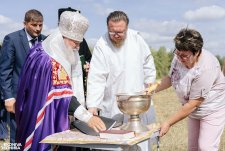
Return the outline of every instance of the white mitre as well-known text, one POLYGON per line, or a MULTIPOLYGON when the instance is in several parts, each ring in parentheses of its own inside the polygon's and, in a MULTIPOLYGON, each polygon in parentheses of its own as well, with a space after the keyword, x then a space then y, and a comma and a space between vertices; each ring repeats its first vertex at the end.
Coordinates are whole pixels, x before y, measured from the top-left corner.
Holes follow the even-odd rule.
POLYGON ((76 12, 66 11, 61 14, 59 24, 59 29, 63 36, 64 36, 70 39, 77 41, 82 42, 83 40, 84 35, 88 28, 89 24, 88 20, 83 16, 80 13, 76 12))

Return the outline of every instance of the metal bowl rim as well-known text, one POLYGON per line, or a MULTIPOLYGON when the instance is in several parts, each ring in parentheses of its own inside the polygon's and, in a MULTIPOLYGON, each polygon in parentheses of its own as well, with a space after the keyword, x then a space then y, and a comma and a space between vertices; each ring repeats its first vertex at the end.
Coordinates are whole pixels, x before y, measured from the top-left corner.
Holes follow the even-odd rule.
POLYGON ((149 94, 137 93, 120 93, 116 94, 117 98, 119 96, 150 96, 151 97, 153 95, 149 94))

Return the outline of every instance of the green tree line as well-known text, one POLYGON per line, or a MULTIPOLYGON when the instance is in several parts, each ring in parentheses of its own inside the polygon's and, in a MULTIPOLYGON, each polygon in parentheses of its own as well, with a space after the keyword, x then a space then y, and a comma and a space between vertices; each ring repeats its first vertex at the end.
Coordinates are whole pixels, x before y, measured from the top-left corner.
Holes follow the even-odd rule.
MULTIPOLYGON (((173 50, 168 51, 165 47, 161 47, 157 50, 153 48, 149 48, 151 49, 151 52, 153 56, 156 68, 157 74, 157 79, 159 79, 166 75, 168 75, 172 59, 173 59, 173 50)), ((218 55, 216 55, 217 58, 220 63, 221 67, 223 66, 223 61, 225 58, 225 57, 222 57, 218 55)))
MULTIPOLYGON (((173 59, 173 50, 168 51, 167 49, 166 51, 166 48, 162 46, 163 47, 161 47, 157 50, 153 48, 150 48, 152 54, 154 59, 154 62, 156 67, 157 75, 157 79, 159 79, 166 75, 168 75, 172 59, 173 59)), ((225 58, 225 57, 222 57, 218 55, 216 55, 216 56, 220 63, 221 67, 223 67, 223 61, 225 58)), ((93 51, 93 48, 90 48, 91 52, 93 51)), ((1 47, 1 42, 0 44, 0 49, 1 47)))

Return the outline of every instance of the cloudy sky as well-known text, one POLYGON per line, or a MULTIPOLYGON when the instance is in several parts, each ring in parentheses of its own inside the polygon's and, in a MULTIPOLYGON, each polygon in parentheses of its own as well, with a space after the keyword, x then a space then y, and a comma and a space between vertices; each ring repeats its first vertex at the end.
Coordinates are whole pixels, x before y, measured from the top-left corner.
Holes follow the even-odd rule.
POLYGON ((57 27, 57 14, 58 8, 72 7, 81 10, 81 13, 88 18, 90 22, 90 26, 85 36, 90 46, 93 46, 98 38, 107 31, 106 24, 106 17, 111 11, 118 10, 122 10, 129 16, 130 22, 129 27, 136 30, 140 31, 142 35, 149 45, 157 50, 161 46, 165 46, 169 50, 174 48, 173 38, 180 29, 187 27, 196 29, 202 34, 204 41, 204 48, 209 50, 217 55, 225 56, 225 0, 37 0, 39 1, 31 0, 2 0, 0 7, 0 41, 2 41, 5 35, 9 33, 23 28, 23 20, 25 12, 30 9, 38 9, 44 14, 44 25, 43 34, 50 34, 53 29, 57 27))

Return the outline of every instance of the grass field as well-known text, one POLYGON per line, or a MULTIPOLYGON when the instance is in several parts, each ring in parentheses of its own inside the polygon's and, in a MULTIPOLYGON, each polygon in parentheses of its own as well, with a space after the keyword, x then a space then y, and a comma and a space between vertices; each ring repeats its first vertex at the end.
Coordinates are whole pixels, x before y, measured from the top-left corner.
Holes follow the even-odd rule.
MULTIPOLYGON (((186 119, 185 119, 174 125, 166 135, 160 139, 160 151, 187 151, 187 128, 186 119)), ((160 122, 164 121, 167 118, 175 112, 177 111, 180 106, 180 104, 176 96, 176 95, 172 89, 169 89, 154 95, 156 96, 153 97, 157 116, 157 121, 160 122)), ((219 151, 225 151, 225 132, 224 132, 221 140, 220 149, 219 151)), ((153 151, 157 150, 155 144, 153 147, 153 151)), ((1 146, 3 142, 0 141, 0 149, 1 151, 1 146)))
MULTIPOLYGON (((176 124, 170 128, 170 130, 165 136, 161 138, 160 143, 160 151, 187 151, 187 128, 186 119, 184 119, 176 124)), ((164 121, 167 118, 174 113, 179 109, 180 105, 179 101, 173 89, 169 89, 159 93, 154 96, 153 96, 157 117, 157 121, 160 122, 164 121)), ((221 140, 220 149, 219 151, 225 151, 225 129, 221 140)), ((156 151, 156 147, 154 145, 154 151, 156 151)))

